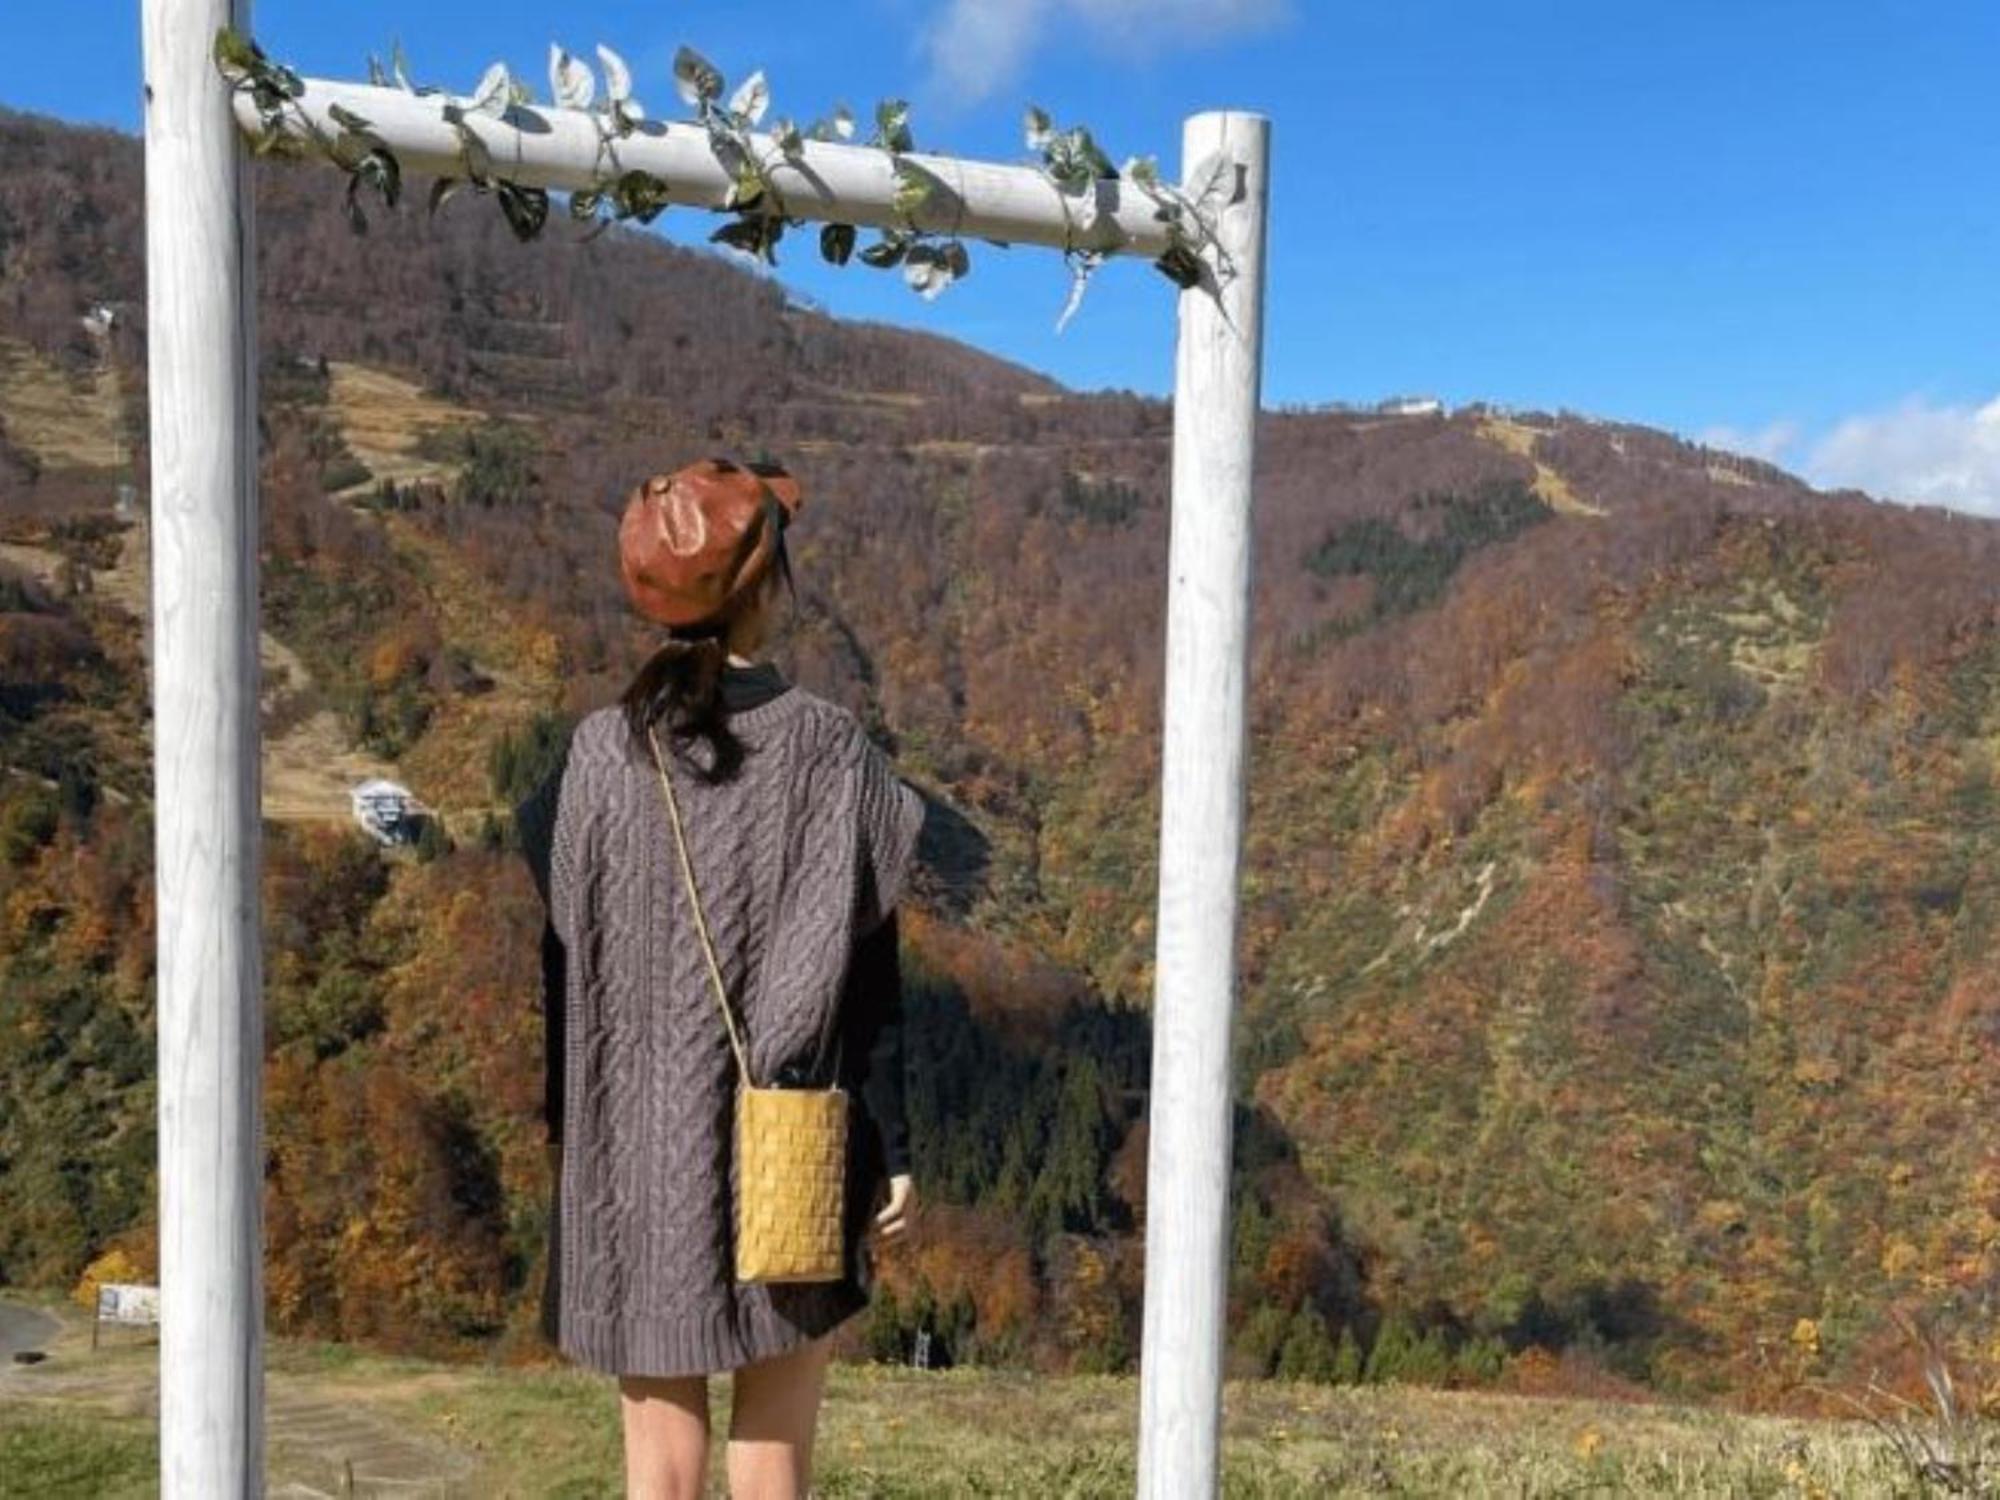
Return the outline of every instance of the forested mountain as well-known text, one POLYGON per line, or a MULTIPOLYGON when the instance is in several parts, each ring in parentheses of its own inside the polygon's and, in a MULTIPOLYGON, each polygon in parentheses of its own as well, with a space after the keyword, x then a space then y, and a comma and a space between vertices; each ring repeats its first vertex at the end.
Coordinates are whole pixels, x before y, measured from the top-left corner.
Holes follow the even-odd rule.
MULTIPOLYGON (((1631 425, 1477 407, 1433 416, 1267 413, 1261 425, 1230 1357, 1238 1371, 1547 1383, 1549 1370, 1773 1400, 1896 1356, 1892 1307, 1940 1315, 1966 1357, 2000 1357, 1991 1300, 2000 1266, 2000 974, 1994 772, 2000 745, 2000 528, 1813 490, 1777 470, 1631 425)), ((634 234, 516 244, 489 202, 344 223, 337 177, 270 164, 258 168, 267 763, 268 1217, 273 1325, 442 1348, 495 1337, 528 1350, 542 1226, 535 900, 503 817, 575 714, 612 696, 647 647, 615 581, 615 519, 632 482, 724 444, 785 459, 806 483, 796 559, 803 606, 773 650, 793 677, 860 710, 933 804, 910 927, 913 1144, 929 1229, 891 1262, 858 1344, 887 1354, 928 1325, 949 1357, 1119 1367, 1134 1357, 1140 1280, 1169 407, 1128 395, 1084 395, 941 339, 821 317, 728 262, 634 234), (400 774, 443 818, 418 858, 384 856, 344 819, 343 776, 364 765, 400 774)), ((0 1279, 69 1280, 109 1248, 146 1262, 152 1161, 150 837, 144 658, 144 324, 139 143, 119 135, 0 115, 0 1279)))

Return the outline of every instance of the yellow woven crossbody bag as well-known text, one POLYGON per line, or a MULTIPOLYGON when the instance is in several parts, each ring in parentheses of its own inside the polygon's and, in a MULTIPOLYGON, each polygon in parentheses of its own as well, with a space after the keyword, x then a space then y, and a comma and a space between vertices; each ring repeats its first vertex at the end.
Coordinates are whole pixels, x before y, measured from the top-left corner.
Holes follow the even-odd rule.
POLYGON ((734 1117, 737 1176, 735 1275, 738 1282, 822 1282, 840 1279, 846 1272, 843 1229, 849 1101, 844 1089, 755 1085, 698 897, 678 805, 658 739, 647 727, 673 825, 686 887, 715 991, 728 1028, 740 1075, 734 1117))

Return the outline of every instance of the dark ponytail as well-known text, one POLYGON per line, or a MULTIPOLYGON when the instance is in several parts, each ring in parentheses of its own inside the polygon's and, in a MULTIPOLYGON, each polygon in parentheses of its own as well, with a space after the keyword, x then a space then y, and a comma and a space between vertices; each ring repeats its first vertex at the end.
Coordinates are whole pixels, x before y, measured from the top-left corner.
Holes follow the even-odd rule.
POLYGON ((641 667, 619 699, 636 754, 649 761, 653 758, 648 726, 664 721, 663 749, 685 759, 686 743, 696 738, 706 741, 711 751, 710 766, 693 765, 694 772, 710 784, 731 780, 745 757, 742 743, 729 728, 720 692, 727 658, 727 620, 717 620, 670 628, 668 638, 641 667))

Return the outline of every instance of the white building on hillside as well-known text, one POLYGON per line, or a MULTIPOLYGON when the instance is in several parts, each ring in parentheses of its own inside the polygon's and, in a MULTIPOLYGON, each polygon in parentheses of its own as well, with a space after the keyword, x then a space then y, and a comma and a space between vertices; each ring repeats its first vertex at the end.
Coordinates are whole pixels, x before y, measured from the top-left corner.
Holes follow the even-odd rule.
POLYGON ((350 793, 354 816, 364 829, 381 844, 394 845, 415 841, 424 807, 405 786, 380 778, 372 778, 355 786, 350 793))
POLYGON ((1376 411, 1383 415, 1410 416, 1441 414, 1445 404, 1435 396, 1415 395, 1398 395, 1386 398, 1377 404, 1376 411))

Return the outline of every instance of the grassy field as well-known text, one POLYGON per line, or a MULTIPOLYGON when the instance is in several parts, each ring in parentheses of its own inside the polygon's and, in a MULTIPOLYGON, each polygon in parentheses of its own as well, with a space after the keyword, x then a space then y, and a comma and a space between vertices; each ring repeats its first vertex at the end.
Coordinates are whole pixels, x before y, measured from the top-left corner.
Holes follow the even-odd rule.
MULTIPOLYGON (((1352 1495, 1496 1496, 1873 1496, 1923 1493, 1866 1427, 1799 1423, 1680 1408, 1530 1399, 1394 1388, 1333 1388, 1272 1382, 1227 1385, 1222 1493, 1233 1498, 1352 1495)), ((450 1366, 360 1353, 335 1345, 273 1340, 266 1359, 271 1494, 340 1494, 351 1465, 355 1494, 613 1497, 622 1495, 620 1437, 612 1382, 577 1369, 450 1366)), ((826 1497, 1121 1496, 1133 1493, 1138 1384, 1134 1377, 1045 1378, 1026 1374, 835 1365, 820 1419, 816 1492, 826 1497)), ((69 1309, 67 1329, 44 1364, 0 1370, 0 1496, 132 1497, 156 1492, 156 1346, 123 1332, 96 1354, 88 1348, 88 1322, 69 1309)), ((728 1380, 711 1382, 717 1496, 728 1420, 728 1380)))

